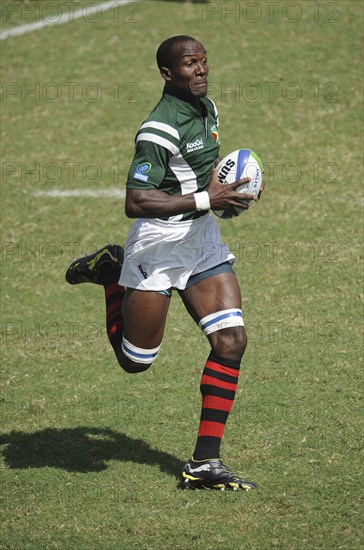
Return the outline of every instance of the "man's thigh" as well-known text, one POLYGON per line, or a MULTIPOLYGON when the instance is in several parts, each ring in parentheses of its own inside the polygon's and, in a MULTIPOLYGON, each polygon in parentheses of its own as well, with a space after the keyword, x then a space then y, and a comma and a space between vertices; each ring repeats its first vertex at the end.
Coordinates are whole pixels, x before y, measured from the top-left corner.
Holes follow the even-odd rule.
POLYGON ((170 301, 170 297, 151 291, 143 291, 132 289, 127 289, 123 303, 122 311, 123 315, 123 335, 132 345, 142 348, 150 349, 159 346, 162 340, 170 301))
POLYGON ((228 358, 239 360, 244 352, 246 344, 246 337, 241 308, 241 296, 239 284, 234 273, 225 272, 212 276, 181 292, 180 293, 186 307, 192 317, 199 326, 210 342, 212 350, 215 354, 228 358))
POLYGON ((197 323, 206 316, 219 311, 234 308, 241 309, 241 294, 239 284, 234 273, 230 272, 218 274, 203 280, 195 285, 185 290, 180 291, 180 295, 188 311, 197 323))

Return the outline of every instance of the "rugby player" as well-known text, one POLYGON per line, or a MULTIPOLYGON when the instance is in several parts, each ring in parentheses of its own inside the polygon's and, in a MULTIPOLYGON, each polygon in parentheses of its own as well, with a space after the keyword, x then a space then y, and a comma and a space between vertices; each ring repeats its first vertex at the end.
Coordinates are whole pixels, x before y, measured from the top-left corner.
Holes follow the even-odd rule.
POLYGON ((201 378, 202 409, 196 445, 192 455, 182 470, 182 478, 188 486, 226 489, 255 489, 256 485, 234 474, 221 460, 220 447, 225 425, 235 397, 241 361, 247 342, 241 307, 241 295, 238 281, 232 269, 235 257, 221 239, 218 224, 209 210, 248 208, 247 200, 255 199, 250 195, 238 193, 236 188, 250 179, 246 178, 227 186, 219 184, 215 167, 219 159, 218 113, 215 104, 207 96, 208 61, 205 47, 194 38, 183 35, 166 39, 157 50, 157 63, 164 85, 162 98, 140 127, 135 140, 135 154, 128 174, 125 210, 127 217, 138 219, 130 229, 124 252, 120 245, 107 245, 95 253, 74 261, 67 270, 66 279, 70 284, 90 282, 102 285, 105 289, 107 333, 120 365, 127 373, 139 373, 148 369, 156 359, 160 349, 168 310, 173 289, 177 290, 188 312, 207 338, 211 347, 201 378))

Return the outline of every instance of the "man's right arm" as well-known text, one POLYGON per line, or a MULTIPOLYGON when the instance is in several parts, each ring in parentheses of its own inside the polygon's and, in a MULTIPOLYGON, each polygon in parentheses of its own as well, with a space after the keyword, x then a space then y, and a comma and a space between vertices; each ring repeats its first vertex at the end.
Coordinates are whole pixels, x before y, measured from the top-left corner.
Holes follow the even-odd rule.
POLYGON ((157 189, 142 190, 136 189, 127 189, 126 197, 125 210, 127 217, 132 218, 163 218, 194 211, 196 210, 196 205, 193 193, 185 195, 171 195, 157 189))
MULTIPOLYGON (((142 190, 136 189, 127 189, 125 208, 126 215, 131 218, 164 218, 197 210, 195 195, 200 195, 205 192, 199 193, 191 193, 184 195, 171 195, 157 189, 142 190)), ((255 200, 255 196, 237 192, 236 188, 242 184, 250 182, 250 178, 245 178, 230 185, 222 185, 218 182, 216 168, 212 173, 208 189, 209 200, 211 209, 215 210, 240 208, 245 209, 249 207, 242 201, 255 200)))

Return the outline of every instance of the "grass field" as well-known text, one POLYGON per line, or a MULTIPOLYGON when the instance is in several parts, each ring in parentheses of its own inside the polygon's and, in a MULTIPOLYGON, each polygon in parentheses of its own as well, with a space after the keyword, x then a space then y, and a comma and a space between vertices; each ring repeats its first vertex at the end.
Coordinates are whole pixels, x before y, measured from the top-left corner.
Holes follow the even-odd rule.
MULTIPOLYGON (((362 420, 362 175, 362 55, 363 4, 360 0, 194 3, 153 1, 135 3, 65 23, 1 41, 2 118, 1 141, 2 292, 1 497, 2 518, 0 548, 16 550, 37 548, 182 550, 349 549, 362 549, 362 479, 360 435, 362 420), (244 359, 236 401, 225 432, 222 455, 228 465, 259 484, 260 491, 246 494, 183 491, 178 488, 178 473, 193 449, 200 411, 199 379, 209 347, 184 310, 177 295, 173 297, 163 346, 158 360, 148 372, 132 377, 118 368, 104 331, 104 303, 101 289, 93 286, 68 287, 63 278, 71 259, 112 240, 124 243, 130 223, 124 215, 122 198, 83 196, 52 196, 52 192, 82 192, 122 190, 137 128, 160 97, 162 83, 155 66, 155 49, 168 35, 188 33, 207 45, 210 67, 210 94, 220 110, 222 155, 244 145, 256 150, 265 164, 267 188, 260 203, 236 220, 220 222, 223 237, 237 256, 236 270, 243 292, 243 309, 250 342, 244 359)), ((72 2, 1 2, 3 29, 73 10, 72 2)), ((76 9, 87 8, 92 2, 76 2, 76 9)))

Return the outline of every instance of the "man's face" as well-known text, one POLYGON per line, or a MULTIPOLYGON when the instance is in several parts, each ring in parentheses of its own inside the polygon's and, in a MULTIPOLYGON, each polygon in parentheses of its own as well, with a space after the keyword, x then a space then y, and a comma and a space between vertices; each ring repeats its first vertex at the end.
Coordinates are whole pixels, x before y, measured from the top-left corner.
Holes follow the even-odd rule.
POLYGON ((207 78, 209 71, 207 61, 207 54, 203 45, 195 41, 188 41, 177 46, 176 55, 176 59, 173 67, 169 69, 169 78, 164 78, 170 83, 169 86, 179 95, 188 99, 197 99, 206 96, 207 92, 207 78))

